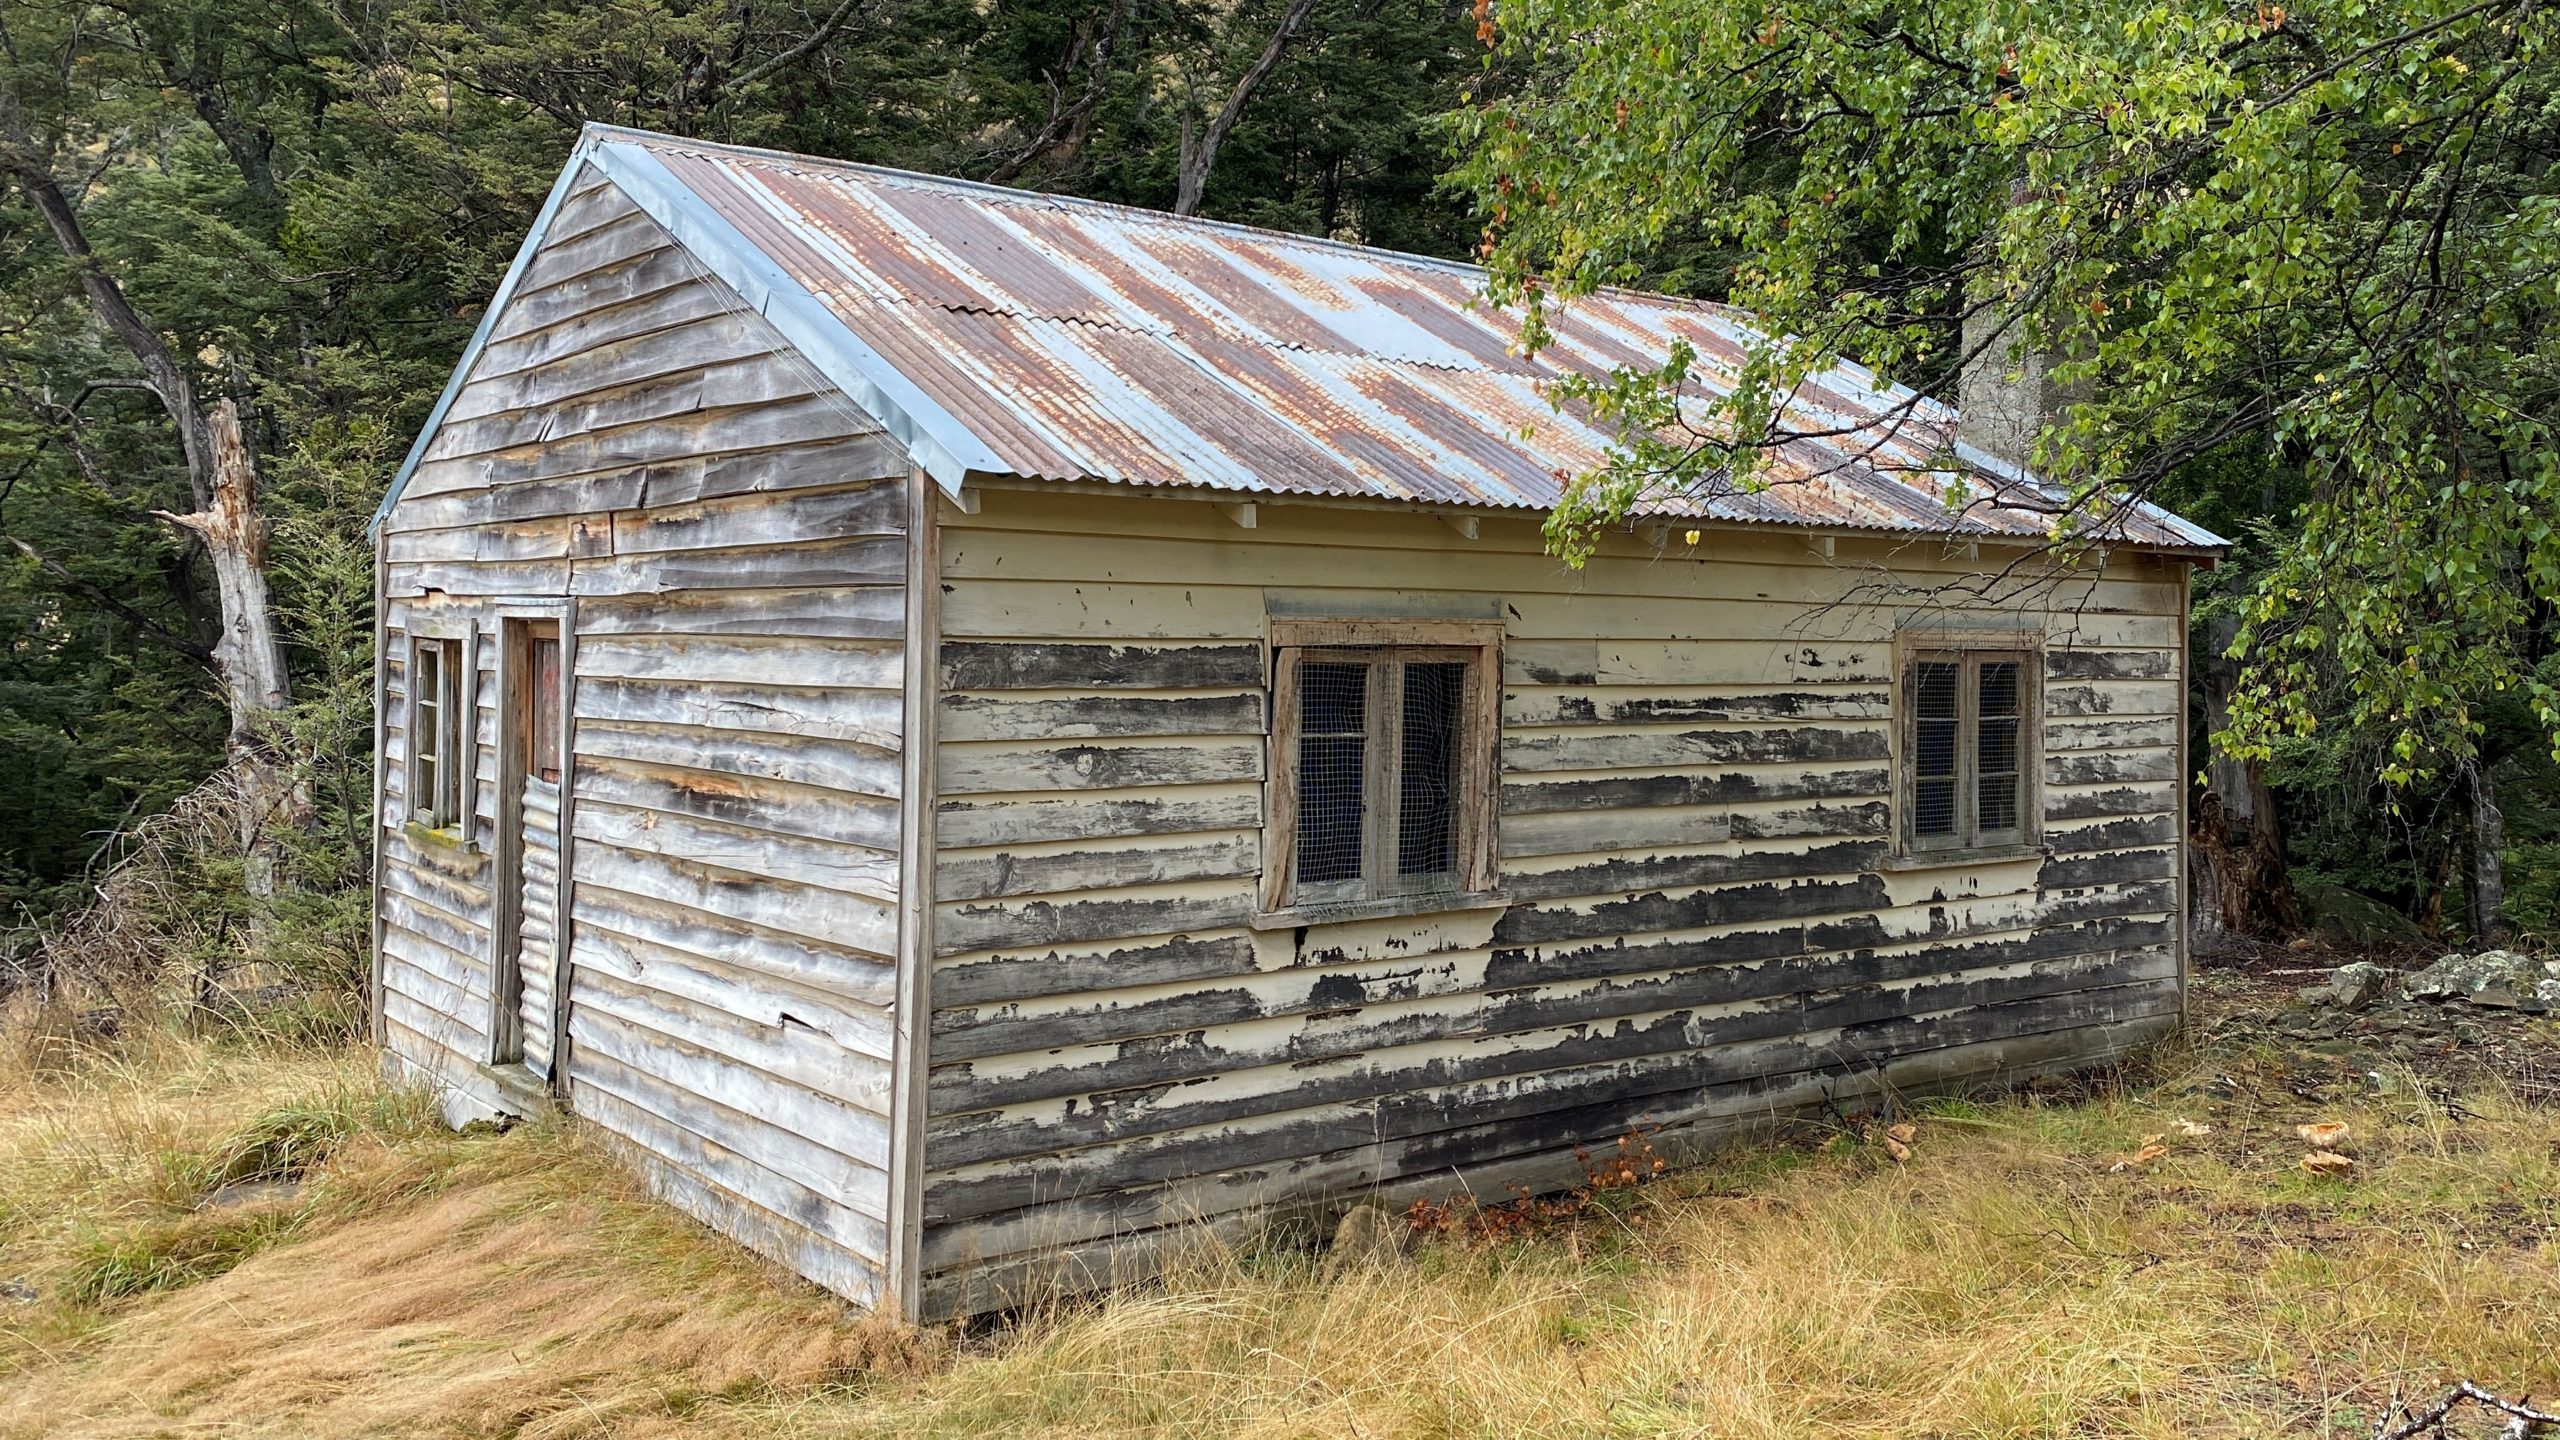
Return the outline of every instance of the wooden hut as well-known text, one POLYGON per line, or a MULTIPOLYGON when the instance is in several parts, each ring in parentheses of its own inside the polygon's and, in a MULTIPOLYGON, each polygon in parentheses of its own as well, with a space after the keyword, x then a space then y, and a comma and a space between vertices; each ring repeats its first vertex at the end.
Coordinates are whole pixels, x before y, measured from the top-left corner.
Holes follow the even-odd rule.
POLYGON ((854 1301, 939 1316, 1146 1273, 1175 1242, 1349 1201, 1573 1180, 1574 1149, 1640 1128, 1701 1140, 1814 1105, 2090 1064, 2162 1034, 2181 1013, 2186 569, 2222 542, 2160 511, 2129 509, 2102 558, 2046 566, 2041 489, 1970 439, 1955 411, 1843 366, 1798 397, 1844 433, 1789 449, 1770 489, 1631 524, 1579 570, 1543 553, 1542 511, 1608 439, 1547 405, 1538 384, 1559 370, 1654 362, 1684 339, 1714 368, 1746 338, 1730 311, 1619 292, 1573 307, 1552 350, 1525 362, 1467 266, 1079 201, 597 127, 583 137, 381 510, 376 1016, 389 1065, 439 1090, 454 1121, 563 1105, 631 1158, 665 1199, 854 1301))

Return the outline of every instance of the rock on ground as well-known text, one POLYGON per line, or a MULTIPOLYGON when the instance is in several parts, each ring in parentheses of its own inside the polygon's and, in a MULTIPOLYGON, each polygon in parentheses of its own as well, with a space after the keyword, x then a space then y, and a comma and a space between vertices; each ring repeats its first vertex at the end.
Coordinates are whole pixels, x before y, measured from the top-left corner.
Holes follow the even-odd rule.
POLYGON ((2410 977, 2404 988, 2411 997, 2441 1002, 2460 1001, 2480 1006, 2538 1012, 2560 1007, 2560 967, 2507 950, 2497 948, 2472 955, 2447 954, 2410 977))

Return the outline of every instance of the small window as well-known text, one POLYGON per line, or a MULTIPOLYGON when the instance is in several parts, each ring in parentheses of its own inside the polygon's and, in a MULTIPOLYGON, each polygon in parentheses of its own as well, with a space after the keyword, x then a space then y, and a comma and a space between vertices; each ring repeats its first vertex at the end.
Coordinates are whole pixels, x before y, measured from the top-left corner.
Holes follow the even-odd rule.
POLYGON ((1959 649, 1930 647, 1908 651, 1903 680, 1903 831, 1908 848, 1915 852, 2005 848, 2030 844, 2035 832, 2035 653, 2024 649, 1959 649))
POLYGON ((1275 924, 1452 908, 1493 891, 1495 772, 1499 722, 1499 626, 1472 622, 1295 621, 1275 623, 1275 681, 1270 823, 1265 853, 1263 907, 1275 924))
POLYGON ((411 819, 430 828, 446 828, 460 823, 459 783, 462 740, 458 643, 449 640, 417 639, 413 643, 409 682, 409 795, 411 819))

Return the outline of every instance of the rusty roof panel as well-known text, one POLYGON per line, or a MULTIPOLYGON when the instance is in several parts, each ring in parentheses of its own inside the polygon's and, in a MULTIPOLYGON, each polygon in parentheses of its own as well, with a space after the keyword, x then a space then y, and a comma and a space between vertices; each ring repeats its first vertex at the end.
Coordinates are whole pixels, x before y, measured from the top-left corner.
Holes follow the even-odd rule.
MULTIPOLYGON (((1556 343, 1533 359, 1517 354, 1518 317, 1485 304, 1475 267, 1092 202, 613 130, 604 142, 645 147, 681 185, 810 294, 1010 474, 1254 492, 1365 496, 1443 505, 1549 508, 1568 478, 1606 461, 1615 436, 1549 403, 1544 386, 1561 375, 1660 365, 1676 340, 1696 349, 1695 384, 1729 383, 1751 338, 1745 317, 1724 307, 1618 290, 1578 300, 1554 320, 1556 343)), ((2023 478, 1953 459, 1954 410, 1845 363, 1809 381, 1789 403, 1794 439, 1768 458, 1765 487, 1746 493, 1649 496, 1649 512, 1785 525, 2043 536, 2052 525, 2048 492, 2023 478)), ((2219 538, 2146 505, 2117 525, 2121 539, 2210 548, 2219 538)))

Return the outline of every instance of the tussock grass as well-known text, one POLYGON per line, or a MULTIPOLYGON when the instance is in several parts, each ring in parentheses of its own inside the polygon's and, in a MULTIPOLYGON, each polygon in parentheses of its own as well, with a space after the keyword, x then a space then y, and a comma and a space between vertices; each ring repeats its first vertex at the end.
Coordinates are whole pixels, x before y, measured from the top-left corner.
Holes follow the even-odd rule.
POLYGON ((57 1046, 0 1082, 0 1274, 37 1298, 0 1301, 0 1436, 157 1435, 176 1429, 291 1435, 580 1435, 613 1432, 631 1417, 670 1417, 913 1369, 931 1339, 860 1317, 649 1200, 625 1171, 574 1132, 556 1125, 460 1136, 442 1129, 424 1095, 380 1083, 368 1054, 253 1038, 197 1039, 171 1027, 129 1026, 118 1042, 66 1059, 57 1046))
POLYGON ((2560 1118, 2486 1098, 2459 1124, 2428 1103, 2350 1110, 2364 1173, 2342 1184, 2301 1174, 2294 1110, 2213 1114, 2216 1131, 2142 1170, 2108 1168, 2194 1103, 2115 1095, 2080 1104, 1963 1107, 1923 1120, 1910 1165, 1855 1145, 1734 1154, 1673 1176, 1559 1234, 1484 1248, 1432 1247, 1410 1263, 1329 1280, 1309 1257, 1212 1256, 1156 1291, 1042 1316, 942 1373, 860 1409, 812 1399, 737 1426, 805 1436, 964 1434, 1963 1436, 2371 1434, 2371 1416, 2397 1387, 2418 1393, 2465 1374, 2512 1392, 2560 1387, 2550 1323, 2560 1304, 2560 1118))
POLYGON ((860 1318, 658 1206, 572 1127, 455 1136, 343 1051, 162 1036, 0 1086, 0 1274, 35 1288, 35 1302, 0 1302, 0 1435, 570 1436, 1175 1435, 2225 1436, 2366 1434, 2385 1399, 2468 1375, 2507 1393, 2560 1391, 2550 1324, 2560 1292, 2560 1116, 2489 1093, 2452 1110, 2410 1088, 2343 1109, 2313 1107, 2276 1082, 2197 1094, 2175 1084, 2061 1102, 1943 1105, 1924 1113, 1908 1165, 1852 1138, 1729 1153, 1586 1208, 1568 1222, 1488 1243, 1432 1242, 1407 1259, 1344 1270, 1306 1252, 1205 1250, 1159 1285, 970 1330, 914 1331, 860 1318), (2302 1174, 2293 1124, 2347 1118, 2359 1170, 2343 1181, 2302 1174), (2109 1168, 2179 1116, 2212 1125, 2144 1168, 2109 1168))

